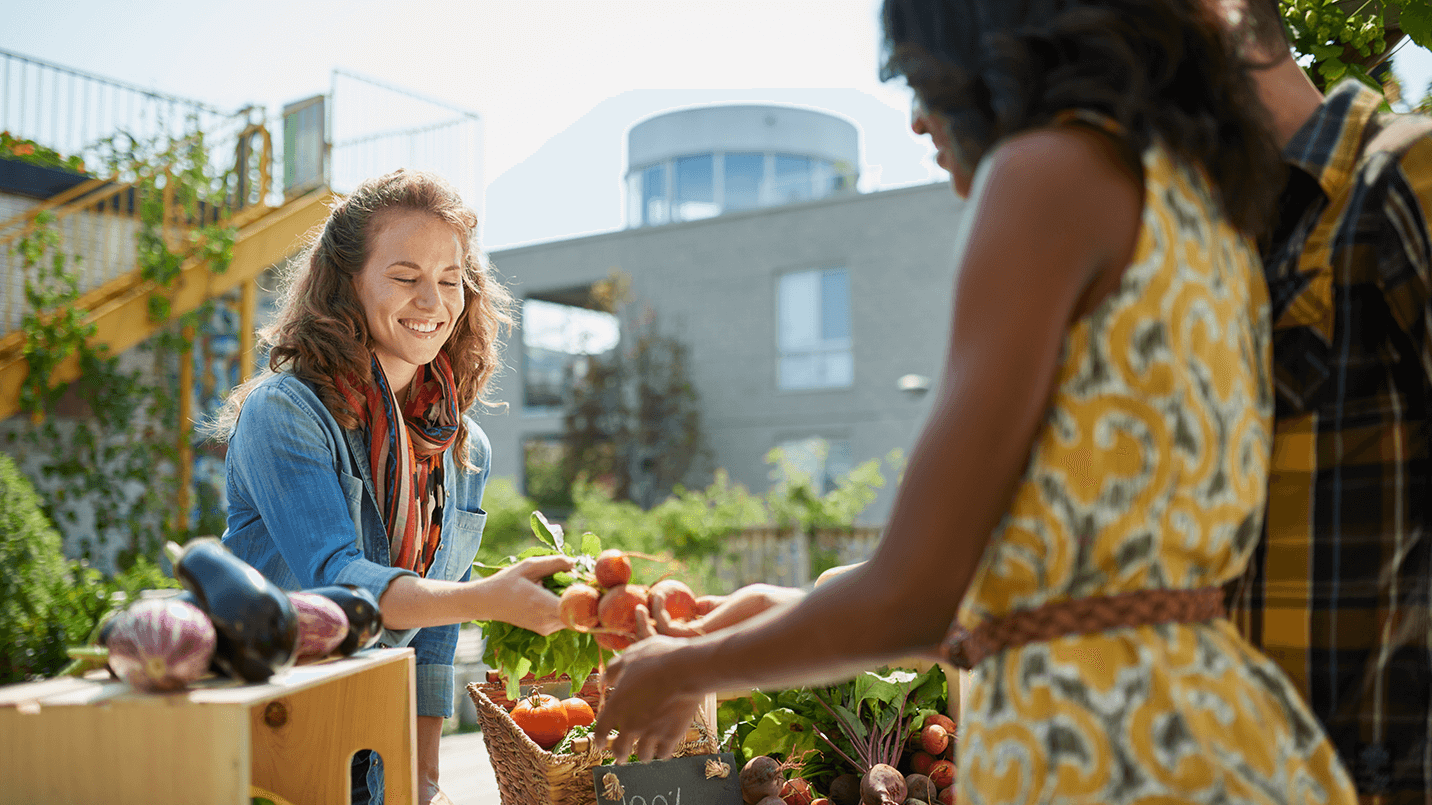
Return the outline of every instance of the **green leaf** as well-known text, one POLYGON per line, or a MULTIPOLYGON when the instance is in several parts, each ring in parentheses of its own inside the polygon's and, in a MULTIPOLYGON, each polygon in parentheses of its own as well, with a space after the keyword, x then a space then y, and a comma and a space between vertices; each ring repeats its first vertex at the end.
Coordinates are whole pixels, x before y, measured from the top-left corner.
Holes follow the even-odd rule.
POLYGON ((525 657, 519 659, 513 669, 512 673, 507 676, 506 681, 506 695, 509 700, 517 701, 520 695, 520 681, 531 669, 531 662, 525 657))
POLYGON ((473 561, 473 569, 474 575, 484 578, 488 577, 503 569, 503 566, 488 565, 480 561, 473 561))
POLYGON ((582 537, 581 550, 583 554, 594 557, 598 556, 602 550, 602 544, 601 540, 595 533, 587 532, 582 537))
POLYGON ((1432 4, 1424 2, 1409 2, 1402 7, 1399 19, 1401 29, 1412 39, 1415 44, 1424 48, 1432 48, 1432 4))
POLYGON ((531 516, 531 526, 535 536, 541 541, 560 552, 565 552, 565 545, 563 537, 563 531, 561 527, 550 523, 540 511, 534 511, 531 516))
POLYGON ((864 723, 851 711, 842 705, 834 703, 831 707, 843 732, 853 741, 864 741, 868 739, 869 733, 864 723))
POLYGON ((782 708, 768 712, 760 720, 753 731, 745 739, 742 745, 743 760, 748 760, 759 755, 769 755, 778 754, 788 757, 802 737, 807 737, 813 749, 814 735, 805 725, 802 717, 790 710, 782 708))
POLYGON ((517 555, 516 560, 520 560, 537 556, 544 556, 557 555, 561 552, 551 548, 540 546, 534 546, 523 551, 517 555))
POLYGON ((760 690, 753 690, 751 698, 755 707, 756 711, 764 713, 774 709, 774 700, 770 695, 760 690))

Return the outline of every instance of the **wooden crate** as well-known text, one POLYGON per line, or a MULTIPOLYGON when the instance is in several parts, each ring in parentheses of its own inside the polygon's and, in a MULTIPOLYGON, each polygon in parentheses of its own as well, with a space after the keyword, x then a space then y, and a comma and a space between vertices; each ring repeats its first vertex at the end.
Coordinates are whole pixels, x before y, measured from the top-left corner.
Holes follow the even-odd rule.
POLYGON ((204 679, 189 691, 169 694, 140 693, 126 684, 102 678, 64 678, 0 688, 0 805, 38 805, 103 802, 107 805, 249 805, 251 790, 269 791, 296 805, 348 802, 351 754, 360 749, 376 749, 384 759, 386 802, 406 805, 417 802, 415 658, 411 648, 364 651, 353 657, 297 667, 262 684, 239 684, 223 678, 204 679))

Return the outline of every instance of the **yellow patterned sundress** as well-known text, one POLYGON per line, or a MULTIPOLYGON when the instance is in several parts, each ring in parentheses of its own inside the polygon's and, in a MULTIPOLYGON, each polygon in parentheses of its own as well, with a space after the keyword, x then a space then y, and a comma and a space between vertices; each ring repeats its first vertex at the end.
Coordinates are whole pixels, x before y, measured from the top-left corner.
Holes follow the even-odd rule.
MULTIPOLYGON (((1055 391, 1010 510, 992 536, 957 617, 968 630, 987 620, 1058 601, 1148 589, 1197 589, 1221 584, 1241 574, 1257 539, 1266 494, 1272 411, 1267 297, 1253 248, 1225 219, 1202 172, 1186 168, 1156 144, 1143 157, 1146 193, 1136 254, 1116 291, 1068 329, 1055 391)), ((1067 637, 998 652, 974 667, 960 733, 958 800, 962 805, 1017 803, 1355 803, 1352 785, 1320 728, 1279 669, 1240 638, 1229 621, 1137 627, 1067 637)))

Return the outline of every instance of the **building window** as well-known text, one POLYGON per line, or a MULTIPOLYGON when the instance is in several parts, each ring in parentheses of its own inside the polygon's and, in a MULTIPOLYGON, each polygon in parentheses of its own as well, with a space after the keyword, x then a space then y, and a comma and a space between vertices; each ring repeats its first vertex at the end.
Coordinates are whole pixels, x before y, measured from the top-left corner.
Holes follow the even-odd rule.
POLYGON ((851 342, 851 315, 848 273, 844 268, 794 272, 780 276, 778 288, 778 388, 785 390, 801 390, 850 387, 853 383, 853 362, 851 342))
POLYGON ((642 212, 642 225, 656 225, 665 224, 669 221, 665 165, 655 165, 644 170, 642 174, 643 178, 642 197, 643 201, 642 212))
POLYGON ((522 320, 524 383, 524 412, 534 415, 552 415, 560 412, 567 401, 569 388, 585 379, 590 356, 605 354, 615 348, 619 340, 619 325, 614 315, 585 308, 530 298, 523 301, 522 320))
POLYGON ((712 217, 720 214, 720 208, 716 202, 712 154, 679 158, 675 162, 675 211, 674 220, 689 221, 712 217))
POLYGON ((724 211, 737 211, 757 208, 760 204, 761 196, 760 192, 765 165, 765 155, 761 153, 726 153, 724 157, 723 179, 724 211))
POLYGON ((853 470, 853 462, 850 440, 843 438, 808 437, 801 439, 783 441, 777 445, 782 452, 785 471, 810 480, 811 489, 818 495, 826 495, 836 488, 840 480, 853 470))
POLYGON ((778 203, 790 203, 807 200, 814 197, 812 190, 812 160, 806 157, 777 154, 774 161, 775 181, 775 190, 778 203))

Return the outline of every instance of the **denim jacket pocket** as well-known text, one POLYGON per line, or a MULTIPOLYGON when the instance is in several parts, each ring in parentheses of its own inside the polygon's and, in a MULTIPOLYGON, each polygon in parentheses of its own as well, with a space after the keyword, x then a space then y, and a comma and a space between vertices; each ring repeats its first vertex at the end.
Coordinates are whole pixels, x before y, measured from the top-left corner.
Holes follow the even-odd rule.
POLYGON ((362 537, 361 507, 364 491, 364 484, 362 480, 341 471, 337 474, 343 490, 346 504, 355 529, 355 539, 358 549, 367 557, 372 558, 367 549, 362 537))
MULTIPOLYGON (((445 523, 440 552, 446 553, 446 561, 436 564, 444 564, 446 569, 442 577, 451 580, 458 580, 467 572, 479 549, 487 515, 483 510, 467 511, 454 507, 449 513, 445 523)), ((430 572, 429 577, 436 577, 436 574, 430 572)))

